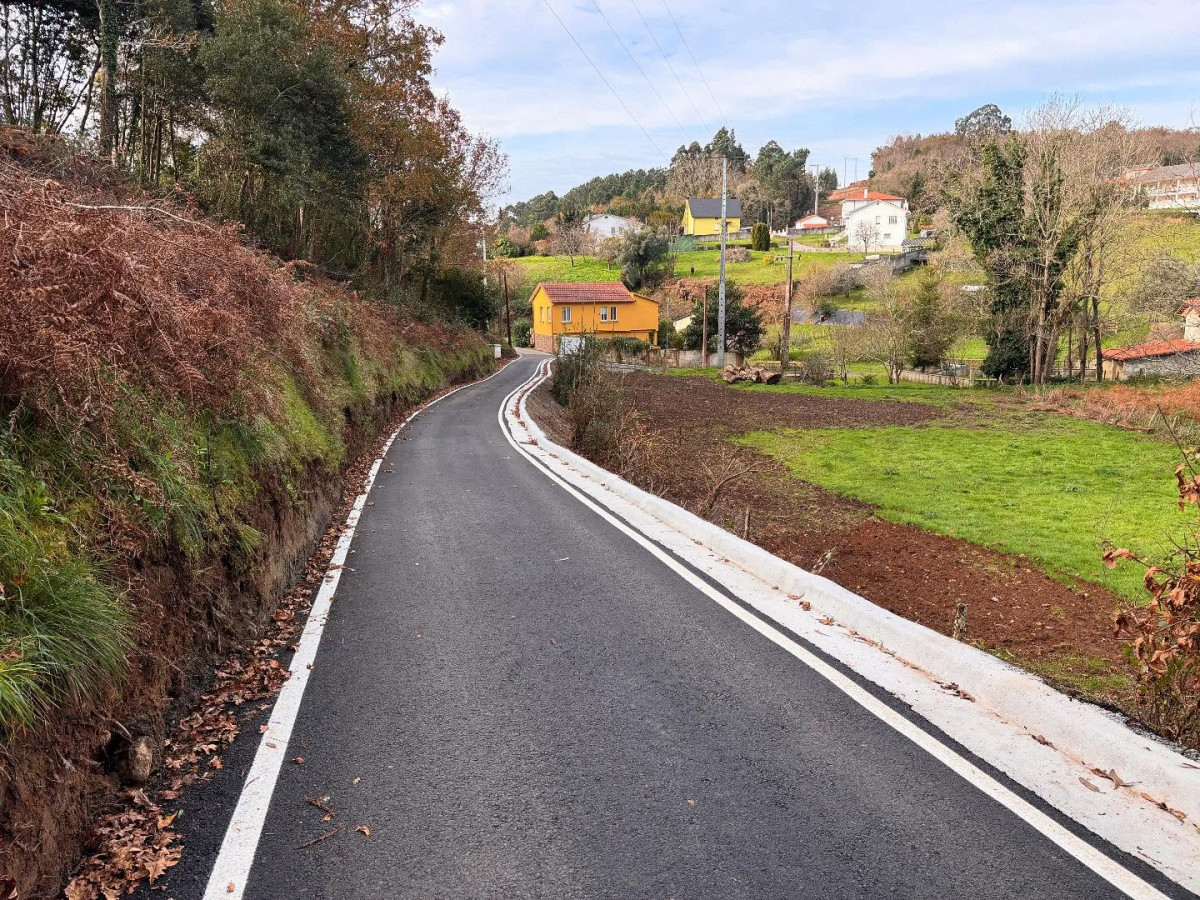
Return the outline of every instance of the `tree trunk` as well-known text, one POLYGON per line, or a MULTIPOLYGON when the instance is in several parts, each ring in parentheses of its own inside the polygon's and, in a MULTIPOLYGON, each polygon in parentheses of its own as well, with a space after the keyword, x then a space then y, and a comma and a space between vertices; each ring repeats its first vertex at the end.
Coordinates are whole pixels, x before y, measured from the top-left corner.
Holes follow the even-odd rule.
POLYGON ((116 159, 117 103, 116 81, 119 29, 117 0, 99 0, 99 45, 101 90, 99 147, 101 154, 115 164, 116 159))
POLYGON ((1097 383, 1101 383, 1103 379, 1103 359, 1101 350, 1102 342, 1100 316, 1100 299, 1097 293, 1092 296, 1093 340, 1095 351, 1095 366, 1097 383))

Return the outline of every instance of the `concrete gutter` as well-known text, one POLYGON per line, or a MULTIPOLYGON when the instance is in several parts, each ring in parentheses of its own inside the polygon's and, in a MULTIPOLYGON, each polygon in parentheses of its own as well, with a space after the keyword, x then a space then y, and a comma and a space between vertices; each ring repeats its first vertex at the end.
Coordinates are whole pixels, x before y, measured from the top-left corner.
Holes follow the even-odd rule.
POLYGON ((549 369, 544 362, 537 375, 510 399, 502 413, 522 450, 545 464, 558 477, 596 501, 745 602, 897 698, 953 740, 1101 838, 1145 862, 1185 888, 1200 894, 1200 766, 1167 743, 1129 728, 1118 715, 1061 694, 1036 677, 989 654, 896 615, 822 577, 799 568, 666 500, 648 493, 551 441, 528 413, 525 399, 549 369), (1096 773, 1115 771, 1124 785, 1096 773))

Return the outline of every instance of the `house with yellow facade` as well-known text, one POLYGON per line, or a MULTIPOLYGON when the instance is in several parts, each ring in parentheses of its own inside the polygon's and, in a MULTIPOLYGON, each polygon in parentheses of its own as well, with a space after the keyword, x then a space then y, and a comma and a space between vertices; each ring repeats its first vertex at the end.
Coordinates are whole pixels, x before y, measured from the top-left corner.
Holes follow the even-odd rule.
MULTIPOLYGON (((721 235, 721 198, 689 198, 686 203, 683 218, 683 234, 688 235, 721 235)), ((740 202, 737 198, 729 197, 726 204, 727 234, 732 234, 740 231, 742 211, 740 202)))
POLYGON ((656 345, 659 322, 659 308, 656 300, 631 292, 621 283, 539 283, 531 298, 534 348, 548 352, 557 352, 559 339, 562 335, 636 338, 656 345))

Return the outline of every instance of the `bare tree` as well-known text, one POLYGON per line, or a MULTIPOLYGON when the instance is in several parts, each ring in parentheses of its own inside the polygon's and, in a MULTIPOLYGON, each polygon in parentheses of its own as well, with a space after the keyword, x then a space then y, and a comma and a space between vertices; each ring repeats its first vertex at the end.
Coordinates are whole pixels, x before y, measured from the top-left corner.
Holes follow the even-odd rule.
POLYGON ((899 281, 890 271, 890 266, 872 266, 864 276, 864 283, 868 294, 878 305, 877 311, 867 316, 862 328, 862 356, 879 361, 887 367, 889 383, 898 383, 912 341, 913 325, 910 299, 899 281))
POLYGON ((841 379, 844 385, 849 383, 849 368, 851 363, 857 362, 869 356, 866 339, 868 334, 861 326, 849 325, 830 325, 825 327, 825 343, 828 349, 828 357, 837 377, 841 379))
POLYGON ((608 268, 612 268, 620 254, 623 244, 622 238, 617 236, 612 236, 599 240, 596 244, 596 255, 606 262, 608 268))
POLYGON ((873 245, 878 245, 880 238, 880 230, 878 225, 868 219, 863 219, 856 224, 852 237, 854 244, 860 244, 865 257, 873 245))
POLYGON ((576 256, 587 253, 591 244, 591 236, 582 222, 562 223, 553 237, 552 245, 557 254, 569 256, 571 268, 576 256))

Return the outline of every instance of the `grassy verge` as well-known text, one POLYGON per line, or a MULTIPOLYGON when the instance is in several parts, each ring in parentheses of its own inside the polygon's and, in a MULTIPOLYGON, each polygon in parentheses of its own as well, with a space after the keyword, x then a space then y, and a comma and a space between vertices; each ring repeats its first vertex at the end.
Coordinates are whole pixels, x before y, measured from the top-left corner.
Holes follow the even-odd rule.
POLYGON ((381 428, 384 400, 402 409, 448 381, 492 366, 490 348, 474 340, 449 349, 397 345, 383 354, 346 335, 311 347, 313 368, 302 377, 280 365, 274 372, 276 403, 267 411, 225 416, 130 388, 124 390, 116 428, 108 437, 129 470, 114 470, 111 444, 105 445, 88 431, 62 431, 32 416, 18 416, 0 440, 0 734, 12 735, 29 728, 54 705, 86 697, 95 687, 121 677, 127 653, 146 636, 135 633, 140 597, 129 560, 161 561, 186 574, 221 559, 232 572, 245 571, 255 561, 263 536, 254 525, 256 506, 270 486, 298 508, 304 507, 313 476, 335 478, 346 459, 348 439, 369 437, 381 428))
MULTIPOLYGON (((1173 446, 1113 427, 1032 413, 1017 418, 999 417, 983 425, 938 424, 929 426, 758 432, 743 436, 742 443, 781 460, 797 477, 843 495, 874 504, 883 518, 958 538, 1006 553, 1027 555, 1056 577, 1077 578, 1103 585, 1122 597, 1138 601, 1146 596, 1138 572, 1130 568, 1105 569, 1100 558, 1106 542, 1131 547, 1154 559, 1189 520, 1175 509, 1173 484, 1162 475, 1173 470, 1178 454, 1173 446)), ((883 388, 848 389, 855 395, 902 400, 900 391, 883 388)), ((903 390, 913 399, 925 392, 903 390)), ((928 399, 948 399, 931 392, 928 399)))

